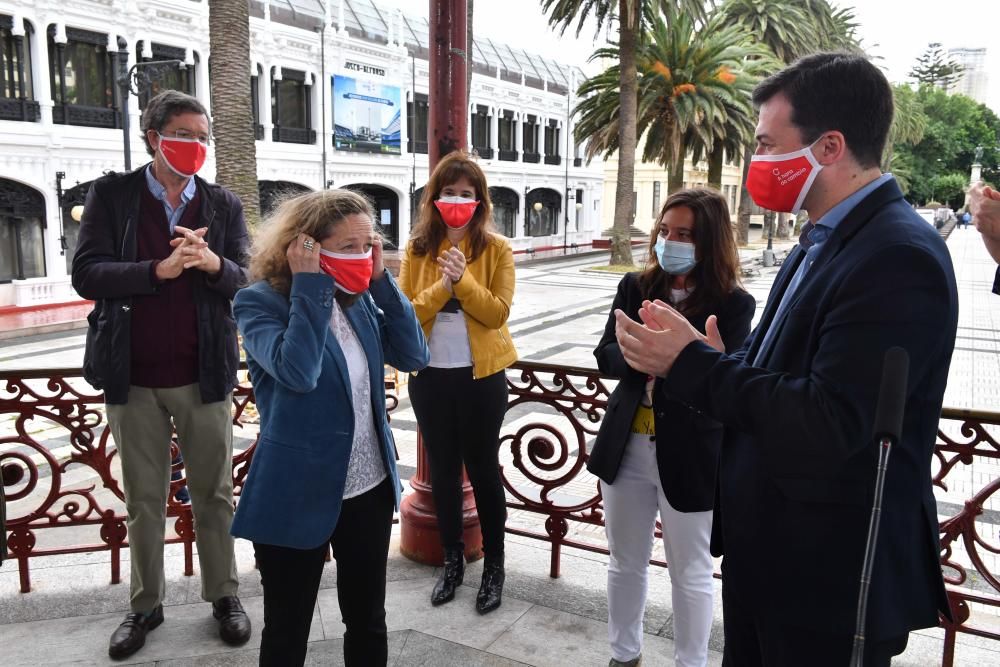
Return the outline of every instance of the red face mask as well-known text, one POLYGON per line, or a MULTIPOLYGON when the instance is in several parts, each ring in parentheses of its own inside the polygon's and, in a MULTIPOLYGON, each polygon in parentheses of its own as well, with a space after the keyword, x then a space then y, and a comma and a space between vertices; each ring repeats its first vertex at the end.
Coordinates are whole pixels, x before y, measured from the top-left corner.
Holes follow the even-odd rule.
POLYGON ((320 266, 323 271, 334 278, 336 285, 342 290, 351 294, 357 294, 367 289, 371 280, 373 268, 373 256, 371 248, 364 254, 347 254, 330 252, 320 248, 320 266))
POLYGON ((761 207, 775 212, 798 213, 816 177, 823 167, 819 164, 811 149, 815 143, 798 151, 779 155, 753 155, 749 169, 746 187, 754 202, 761 207))
POLYGON ((445 224, 452 229, 461 229, 468 225, 475 213, 476 209, 479 204, 478 200, 461 197, 441 197, 433 202, 440 213, 445 224))
POLYGON ((207 156, 207 146, 197 139, 166 137, 158 133, 160 139, 159 150, 168 167, 177 175, 184 178, 189 178, 196 174, 203 166, 207 156))

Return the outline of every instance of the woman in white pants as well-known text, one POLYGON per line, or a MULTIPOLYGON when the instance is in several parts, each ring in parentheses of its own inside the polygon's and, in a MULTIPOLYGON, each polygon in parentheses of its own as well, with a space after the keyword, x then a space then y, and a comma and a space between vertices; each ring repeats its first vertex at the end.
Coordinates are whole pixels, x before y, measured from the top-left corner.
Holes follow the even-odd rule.
POLYGON ((659 513, 671 581, 676 665, 680 667, 703 667, 707 661, 708 641, 713 619, 713 562, 709 547, 722 425, 673 400, 661 387, 660 378, 651 378, 627 366, 616 337, 615 313, 618 309, 637 321, 644 301, 661 300, 677 309, 700 331, 717 328, 728 351, 739 348, 748 334, 756 301, 740 287, 738 255, 725 199, 714 189, 679 190, 667 199, 651 235, 646 269, 626 275, 620 282, 603 337, 594 352, 600 370, 621 380, 608 401, 607 411, 588 460, 588 469, 602 480, 606 529, 611 555, 608 572, 609 635, 612 667, 640 665, 648 564, 652 551, 655 521, 659 513))

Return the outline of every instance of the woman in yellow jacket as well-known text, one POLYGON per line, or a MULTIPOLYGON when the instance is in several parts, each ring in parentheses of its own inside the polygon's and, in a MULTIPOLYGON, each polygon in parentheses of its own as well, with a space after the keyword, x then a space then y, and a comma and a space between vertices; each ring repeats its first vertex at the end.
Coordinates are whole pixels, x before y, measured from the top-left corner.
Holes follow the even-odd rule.
POLYGON ((499 471, 499 433, 508 403, 505 369, 518 358, 506 326, 514 289, 515 275, 512 251, 505 238, 492 232, 492 209, 484 172, 468 154, 454 152, 441 159, 426 185, 417 224, 413 228, 400 271, 400 287, 412 302, 430 346, 430 366, 411 377, 409 393, 428 457, 440 535, 445 554, 443 571, 431 594, 432 605, 450 602, 464 577, 461 475, 463 462, 472 485, 483 534, 484 570, 475 608, 485 614, 500 606, 505 573, 503 563, 506 512, 505 495, 499 471))

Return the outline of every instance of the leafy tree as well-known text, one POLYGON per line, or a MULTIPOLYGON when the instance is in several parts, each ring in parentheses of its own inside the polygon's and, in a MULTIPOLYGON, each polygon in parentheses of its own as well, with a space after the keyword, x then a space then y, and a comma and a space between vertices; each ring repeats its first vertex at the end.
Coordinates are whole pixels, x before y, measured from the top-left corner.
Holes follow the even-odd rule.
POLYGON ((616 124, 619 153, 614 220, 611 247, 611 264, 632 264, 631 244, 628 231, 632 221, 632 203, 637 137, 636 130, 638 77, 636 66, 636 54, 639 38, 647 18, 663 11, 678 10, 698 19, 704 17, 705 6, 702 0, 540 0, 543 11, 549 15, 549 24, 563 33, 574 24, 578 37, 588 19, 595 20, 597 33, 614 22, 618 24, 618 42, 620 63, 617 71, 621 118, 623 122, 616 124))
MULTIPOLYGON (((752 137, 754 124, 750 93, 758 77, 746 66, 759 67, 772 62, 766 49, 750 43, 748 35, 738 26, 722 26, 711 24, 699 31, 690 16, 666 14, 650 17, 650 29, 640 37, 636 57, 638 71, 637 134, 644 138, 642 157, 644 161, 655 161, 669 169, 668 192, 679 190, 683 183, 683 165, 685 153, 693 151, 696 159, 707 154, 718 161, 709 179, 720 180, 724 154, 737 155, 752 137)), ((585 98, 576 106, 580 119, 577 127, 578 138, 588 138, 587 158, 620 152, 619 125, 623 107, 619 94, 619 65, 613 65, 602 73, 584 82, 579 91, 585 98)), ((618 62, 621 51, 617 45, 595 52, 594 57, 618 62)))
POLYGON ((957 210, 963 203, 965 194, 965 190, 968 184, 968 175, 960 173, 947 173, 937 175, 931 179, 931 184, 933 199, 953 209, 957 210))
POLYGON ((927 120, 923 135, 918 142, 910 144, 897 138, 892 147, 893 155, 891 167, 895 172, 896 161, 901 158, 909 169, 909 197, 918 203, 929 202, 934 196, 934 177, 953 173, 964 174, 963 179, 967 184, 977 145, 983 147, 982 165, 984 179, 996 179, 1000 174, 997 170, 1000 154, 997 145, 1000 138, 1000 119, 988 107, 962 95, 951 95, 940 89, 924 86, 915 93, 915 98, 927 120))
POLYGON ((922 55, 917 58, 917 62, 908 74, 917 84, 926 85, 947 89, 954 85, 960 78, 964 70, 960 64, 946 56, 941 44, 936 42, 929 44, 922 55))

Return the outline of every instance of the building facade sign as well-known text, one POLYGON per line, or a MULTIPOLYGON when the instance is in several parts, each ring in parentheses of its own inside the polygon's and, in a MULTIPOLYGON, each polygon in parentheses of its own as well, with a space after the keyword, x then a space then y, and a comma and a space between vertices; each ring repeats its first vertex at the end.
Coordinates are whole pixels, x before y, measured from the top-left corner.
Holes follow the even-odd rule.
POLYGON ((400 88, 376 82, 336 75, 332 77, 334 144, 338 150, 375 153, 400 154, 401 121, 400 100, 400 88))

